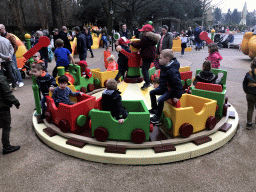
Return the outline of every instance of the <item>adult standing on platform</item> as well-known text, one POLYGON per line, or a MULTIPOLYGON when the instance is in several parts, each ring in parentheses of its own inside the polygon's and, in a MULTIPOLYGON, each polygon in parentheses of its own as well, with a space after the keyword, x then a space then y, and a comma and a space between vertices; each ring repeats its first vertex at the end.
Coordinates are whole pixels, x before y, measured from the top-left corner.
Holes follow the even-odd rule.
POLYGON ((64 44, 63 48, 66 48, 72 53, 71 45, 67 36, 67 33, 68 31, 66 26, 63 26, 62 29, 58 34, 59 38, 63 40, 64 44))
POLYGON ((162 31, 161 36, 161 38, 158 43, 156 53, 157 51, 157 55, 159 56, 161 51, 165 49, 172 49, 173 43, 173 39, 172 34, 171 36, 168 32, 168 27, 167 25, 163 25, 161 31, 162 31))
POLYGON ((85 30, 85 33, 84 34, 86 38, 86 45, 89 50, 91 54, 91 58, 93 58, 94 57, 91 47, 93 44, 92 36, 89 31, 88 28, 83 29, 85 30))
POLYGON ((80 29, 77 25, 75 28, 75 31, 77 39, 77 51, 79 54, 79 59, 82 60, 86 60, 87 54, 86 39, 85 35, 80 32, 80 29))
POLYGON ((13 49, 12 45, 9 40, 1 36, 0 37, 0 58, 2 73, 3 75, 3 69, 7 70, 6 71, 6 73, 5 73, 8 79, 10 79, 12 84, 12 90, 17 90, 15 78, 13 76, 12 71, 11 60, 12 62, 12 57, 14 53, 14 49, 13 49))
POLYGON ((121 31, 118 33, 120 33, 120 37, 121 37, 125 36, 128 40, 132 38, 131 32, 128 30, 126 24, 123 24, 122 27, 121 31))
POLYGON ((21 75, 21 74, 17 66, 16 56, 15 54, 18 49, 18 45, 16 40, 14 36, 11 34, 7 32, 6 33, 5 26, 2 24, 0 24, 0 31, 1 35, 10 41, 13 47, 14 51, 13 55, 12 56, 12 64, 11 62, 13 75, 15 79, 15 80, 19 86, 19 87, 23 87, 24 85, 21 75))
POLYGON ((150 85, 149 75, 148 71, 150 67, 150 65, 153 61, 155 58, 156 50, 155 45, 157 44, 158 38, 157 41, 154 41, 147 37, 151 34, 150 33, 152 34, 153 28, 150 24, 146 24, 138 31, 142 31, 143 33, 143 38, 138 42, 133 42, 131 45, 136 48, 141 50, 140 51, 141 56, 143 63, 142 68, 142 72, 144 79, 145 83, 144 84, 141 88, 143 90, 149 87, 150 85), (148 35, 146 34, 149 33, 148 35))

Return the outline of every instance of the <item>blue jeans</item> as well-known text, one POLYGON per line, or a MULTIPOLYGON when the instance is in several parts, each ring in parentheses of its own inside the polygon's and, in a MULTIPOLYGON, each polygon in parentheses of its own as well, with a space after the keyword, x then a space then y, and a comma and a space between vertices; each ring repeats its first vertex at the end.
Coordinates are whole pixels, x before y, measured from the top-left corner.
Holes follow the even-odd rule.
POLYGON ((185 48, 182 48, 181 53, 181 55, 184 55, 184 52, 185 48))
POLYGON ((143 63, 142 68, 142 73, 144 78, 145 84, 150 84, 149 75, 148 71, 150 67, 150 65, 153 61, 155 59, 149 58, 144 58, 142 59, 143 63))
POLYGON ((195 45, 195 46, 199 48, 200 50, 201 48, 201 42, 197 42, 196 40, 195 45))
POLYGON ((168 92, 169 91, 160 87, 159 87, 155 89, 150 91, 151 104, 152 108, 152 109, 156 110, 156 115, 160 118, 162 114, 162 112, 164 105, 164 101, 168 100, 169 98, 170 100, 170 93, 168 92), (158 98, 158 106, 156 100, 156 95, 163 95, 158 98))
POLYGON ((17 83, 17 80, 19 82, 23 82, 20 71, 19 70, 17 66, 16 56, 17 55, 13 54, 12 59, 12 63, 13 75, 17 83))
POLYGON ((87 54, 87 52, 83 53, 79 53, 79 59, 82 60, 86 60, 87 54))
POLYGON ((46 101, 46 96, 43 96, 43 97, 40 102, 42 111, 42 115, 45 115, 46 109, 46 103, 45 105, 46 101))

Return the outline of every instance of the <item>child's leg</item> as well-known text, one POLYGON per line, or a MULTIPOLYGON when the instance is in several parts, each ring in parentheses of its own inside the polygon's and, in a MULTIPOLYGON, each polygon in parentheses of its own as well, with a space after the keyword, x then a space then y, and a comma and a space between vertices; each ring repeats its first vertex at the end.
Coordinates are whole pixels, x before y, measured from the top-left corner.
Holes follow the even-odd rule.
POLYGON ((148 71, 150 67, 150 65, 153 61, 153 59, 143 59, 142 72, 144 78, 145 84, 149 84, 148 85, 150 84, 149 75, 148 71))
POLYGON ((54 71, 53 69, 52 75, 54 78, 57 77, 58 70, 57 72, 57 66, 55 66, 54 71))
POLYGON ((2 132, 2 140, 3 148, 6 148, 10 146, 10 140, 9 142, 10 134, 11 126, 10 128, 11 120, 10 108, 3 111, 0 111, 0 124, 3 129, 2 132))
POLYGON ((159 117, 161 117, 164 105, 164 101, 168 100, 169 98, 170 100, 170 94, 167 90, 162 96, 158 98, 158 105, 156 113, 157 117, 161 118, 159 117))
POLYGON ((248 94, 247 93, 246 97, 248 109, 247 112, 247 123, 252 123, 252 118, 254 110, 254 106, 256 102, 256 96, 248 94))
POLYGON ((40 104, 41 102, 42 114, 43 118, 45 115, 46 110, 46 106, 45 101, 46 103, 46 98, 44 95, 43 98, 42 97, 40 104))
POLYGON ((158 106, 157 105, 156 99, 156 95, 163 95, 165 92, 165 90, 163 90, 159 87, 155 89, 150 91, 151 105, 151 107, 153 110, 157 110, 158 106))

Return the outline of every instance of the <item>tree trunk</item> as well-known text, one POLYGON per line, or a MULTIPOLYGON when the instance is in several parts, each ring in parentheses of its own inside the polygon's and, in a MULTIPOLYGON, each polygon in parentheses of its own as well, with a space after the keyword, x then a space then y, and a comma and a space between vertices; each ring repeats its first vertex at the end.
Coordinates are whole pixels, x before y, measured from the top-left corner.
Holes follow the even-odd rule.
POLYGON ((61 17, 61 6, 59 0, 51 0, 52 15, 53 25, 54 28, 61 28, 62 24, 61 17))

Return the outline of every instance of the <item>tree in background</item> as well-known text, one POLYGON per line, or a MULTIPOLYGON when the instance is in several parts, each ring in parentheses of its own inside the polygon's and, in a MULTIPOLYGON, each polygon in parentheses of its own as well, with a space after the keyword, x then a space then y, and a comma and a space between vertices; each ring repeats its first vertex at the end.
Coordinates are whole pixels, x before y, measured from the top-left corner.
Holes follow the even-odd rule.
POLYGON ((218 8, 215 8, 214 12, 215 22, 216 24, 222 20, 222 13, 221 9, 217 7, 218 8))
POLYGON ((226 24, 230 24, 231 22, 231 12, 229 8, 228 11, 226 15, 225 16, 225 22, 226 24))
POLYGON ((241 13, 239 13, 237 9, 234 9, 233 13, 231 15, 231 20, 233 24, 239 24, 241 19, 241 13))

